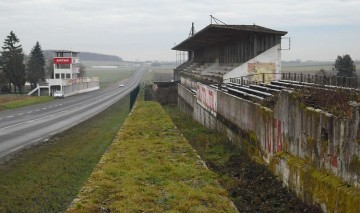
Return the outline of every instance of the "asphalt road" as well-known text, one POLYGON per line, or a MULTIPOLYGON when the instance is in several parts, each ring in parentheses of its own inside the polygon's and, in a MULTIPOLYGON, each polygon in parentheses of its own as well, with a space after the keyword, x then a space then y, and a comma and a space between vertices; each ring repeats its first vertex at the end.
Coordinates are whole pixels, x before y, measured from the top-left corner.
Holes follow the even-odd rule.
POLYGON ((41 104, 34 105, 12 110, 0 111, 0 158, 1 158, 32 144, 46 139, 55 134, 63 131, 93 116, 107 108, 131 92, 140 82, 142 76, 147 67, 143 67, 138 70, 128 79, 120 83, 125 85, 121 87, 117 84, 95 91, 64 98, 41 104))

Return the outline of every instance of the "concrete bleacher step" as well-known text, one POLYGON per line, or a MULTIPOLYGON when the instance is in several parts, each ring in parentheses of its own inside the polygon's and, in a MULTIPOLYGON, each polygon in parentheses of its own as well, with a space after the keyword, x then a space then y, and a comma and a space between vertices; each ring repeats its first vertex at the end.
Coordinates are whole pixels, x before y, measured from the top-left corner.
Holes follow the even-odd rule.
POLYGON ((272 94, 276 94, 280 92, 282 90, 276 89, 275 89, 263 86, 257 85, 249 85, 250 88, 253 89, 259 90, 263 92, 267 92, 272 94))
POLYGON ((299 82, 296 82, 296 83, 292 81, 290 82, 284 82, 284 80, 280 80, 278 81, 272 81, 271 83, 273 84, 285 86, 289 88, 298 88, 296 89, 303 88, 314 88, 314 86, 305 85, 303 84, 299 84, 299 82))
POLYGON ((287 88, 298 88, 298 86, 288 83, 279 81, 273 81, 272 80, 271 85, 280 86, 287 88))
POLYGON ((249 93, 253 95, 259 96, 265 98, 273 96, 273 94, 266 92, 261 91, 254 89, 249 88, 251 87, 244 86, 240 86, 235 84, 229 83, 230 84, 226 84, 228 85, 232 88, 233 88, 249 93))
POLYGON ((218 89, 218 86, 214 84, 209 85, 211 88, 218 89))
POLYGON ((286 88, 287 87, 271 84, 263 83, 259 83, 259 85, 270 88, 275 89, 281 90, 286 88))
POLYGON ((316 84, 314 83, 304 82, 289 80, 278 80, 281 82, 296 84, 308 86, 315 87, 323 87, 327 85, 316 84))
POLYGON ((242 87, 241 89, 250 93, 254 95, 260 96, 266 98, 266 97, 270 97, 273 96, 271 93, 259 91, 259 90, 252 89, 249 87, 242 87))
POLYGON ((254 98, 261 101, 261 100, 265 100, 263 99, 265 98, 258 96, 248 93, 245 92, 234 88, 230 88, 228 87, 227 89, 228 93, 233 95, 247 99, 250 98, 254 98))

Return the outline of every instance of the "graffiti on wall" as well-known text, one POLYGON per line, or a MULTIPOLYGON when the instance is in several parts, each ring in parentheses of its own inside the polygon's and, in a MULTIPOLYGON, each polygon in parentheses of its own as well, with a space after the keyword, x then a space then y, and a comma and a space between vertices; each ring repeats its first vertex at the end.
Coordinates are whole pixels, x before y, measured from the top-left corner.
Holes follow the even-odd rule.
POLYGON ((282 137, 283 137, 282 132, 282 122, 279 120, 275 119, 273 120, 274 134, 274 138, 277 144, 276 145, 276 151, 274 152, 278 152, 282 151, 282 142, 283 144, 282 137))
POLYGON ((199 104, 208 111, 215 116, 216 116, 217 106, 217 92, 216 90, 198 82, 197 85, 197 103, 199 104))
POLYGON ((248 75, 253 75, 252 78, 253 81, 263 81, 263 77, 265 81, 266 82, 270 82, 270 81, 275 79, 276 68, 275 63, 263 63, 258 62, 254 63, 248 63, 248 75))
POLYGON ((274 154, 278 152, 282 151, 283 147, 283 131, 282 126, 283 128, 283 123, 279 120, 274 118, 272 121, 265 124, 265 137, 264 139, 265 145, 264 149, 269 153, 274 154))

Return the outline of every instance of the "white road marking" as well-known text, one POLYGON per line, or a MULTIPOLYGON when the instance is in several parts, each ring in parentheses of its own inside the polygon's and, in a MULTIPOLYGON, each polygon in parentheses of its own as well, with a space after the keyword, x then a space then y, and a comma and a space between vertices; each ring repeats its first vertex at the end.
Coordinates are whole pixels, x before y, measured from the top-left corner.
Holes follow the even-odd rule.
POLYGON ((11 118, 15 116, 9 116, 6 118, 11 118))
POLYGON ((19 113, 21 114, 16 114, 19 116, 23 115, 25 113, 19 113))
POLYGON ((34 111, 29 111, 26 113, 32 113, 34 111))
POLYGON ((26 121, 12 125, 6 127, 0 128, 0 131, 6 129, 21 125, 23 124, 30 123, 40 120, 44 119, 45 118, 51 117, 57 114, 63 113, 64 112, 59 112, 57 113, 45 116, 35 119, 27 121, 26 121))
POLYGON ((9 149, 9 153, 11 153, 20 149, 24 147, 23 145, 21 146, 19 146, 10 150, 9 149))
POLYGON ((46 110, 48 108, 43 108, 41 109, 46 110))

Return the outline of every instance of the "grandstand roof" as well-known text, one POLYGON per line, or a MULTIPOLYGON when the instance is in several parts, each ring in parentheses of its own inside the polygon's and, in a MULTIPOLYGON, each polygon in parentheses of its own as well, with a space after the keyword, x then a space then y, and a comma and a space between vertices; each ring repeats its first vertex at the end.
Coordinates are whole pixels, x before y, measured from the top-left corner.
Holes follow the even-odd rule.
POLYGON ((219 25, 211 24, 206 27, 192 36, 188 38, 179 44, 172 48, 172 50, 177 50, 186 51, 193 50, 201 48, 215 44, 221 42, 227 41, 248 33, 255 33, 272 34, 282 36, 288 33, 285 31, 278 31, 256 25, 219 25))

